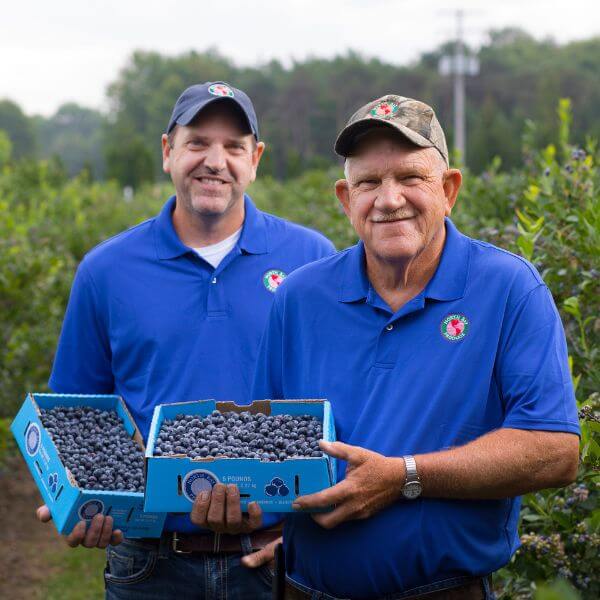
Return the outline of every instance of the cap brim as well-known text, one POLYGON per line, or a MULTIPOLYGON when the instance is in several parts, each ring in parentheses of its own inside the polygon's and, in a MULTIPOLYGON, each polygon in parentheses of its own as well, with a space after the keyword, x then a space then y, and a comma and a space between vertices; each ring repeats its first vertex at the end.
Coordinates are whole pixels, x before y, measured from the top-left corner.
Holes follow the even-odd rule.
POLYGON ((356 142, 356 138, 371 129, 378 128, 385 128, 393 131, 420 147, 435 147, 433 143, 412 130, 402 125, 379 119, 367 118, 355 122, 344 128, 340 133, 335 143, 334 149, 337 154, 343 157, 351 156, 354 147, 356 142))
POLYGON ((174 124, 185 126, 190 124, 196 117, 199 113, 209 105, 216 102, 230 101, 233 102, 243 116, 250 132, 258 139, 258 134, 254 129, 247 114, 243 107, 235 97, 225 96, 216 96, 213 98, 209 98, 196 104, 190 108, 174 121, 174 124))

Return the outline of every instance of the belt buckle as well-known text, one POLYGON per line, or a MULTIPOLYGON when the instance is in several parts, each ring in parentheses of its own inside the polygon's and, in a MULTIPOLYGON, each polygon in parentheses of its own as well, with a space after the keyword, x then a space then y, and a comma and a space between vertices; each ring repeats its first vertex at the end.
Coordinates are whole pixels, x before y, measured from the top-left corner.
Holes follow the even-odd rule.
POLYGON ((172 547, 173 551, 177 554, 190 554, 193 552, 191 551, 185 551, 179 550, 177 546, 179 541, 180 541, 178 537, 177 536, 177 532, 174 531, 172 535, 172 547))

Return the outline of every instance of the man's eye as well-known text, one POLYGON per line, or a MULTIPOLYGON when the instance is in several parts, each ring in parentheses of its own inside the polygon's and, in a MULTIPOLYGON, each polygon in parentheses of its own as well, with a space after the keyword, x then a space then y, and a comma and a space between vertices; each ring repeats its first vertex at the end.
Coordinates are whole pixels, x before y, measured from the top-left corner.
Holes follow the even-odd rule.
POLYGON ((423 177, 420 175, 407 175, 409 176, 405 176, 402 178, 402 182, 407 183, 417 183, 423 180, 423 177))
POLYGON ((378 184, 378 181, 374 179, 363 179, 358 182, 358 185, 366 187, 369 186, 373 186, 378 184))

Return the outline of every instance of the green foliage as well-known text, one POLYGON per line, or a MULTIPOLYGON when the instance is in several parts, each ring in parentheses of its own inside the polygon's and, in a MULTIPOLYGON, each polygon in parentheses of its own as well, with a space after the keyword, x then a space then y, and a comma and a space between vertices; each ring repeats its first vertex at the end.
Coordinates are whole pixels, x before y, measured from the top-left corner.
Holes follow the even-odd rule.
POLYGON ((10 160, 12 153, 12 143, 7 133, 0 129, 0 168, 4 166, 10 160))
POLYGON ((12 154, 17 159, 27 156, 34 156, 36 149, 35 132, 32 124, 30 120, 16 103, 6 99, 0 101, 0 130, 3 130, 9 136, 13 149, 12 154))
MULTIPOLYGON (((565 327, 581 422, 581 465, 576 483, 561 490, 548 490, 524 496, 521 518, 522 547, 496 579, 502 598, 569 598, 572 594, 585 600, 600 597, 600 510, 597 505, 600 492, 600 372, 599 349, 600 321, 598 317, 600 225, 598 148, 591 140, 582 148, 570 144, 570 105, 565 100, 560 104, 555 143, 536 150, 537 130, 529 123, 524 140, 524 168, 504 173, 499 160, 493 160, 479 177, 465 171, 465 182, 453 219, 465 233, 491 242, 529 258, 541 272, 554 297, 565 327)), ((57 161, 21 162, 1 166, 0 177, 0 333, 0 417, 12 418, 27 391, 45 389, 74 271, 85 252, 100 241, 157 213, 172 189, 167 185, 139 188, 133 198, 127 201, 115 183, 92 183, 85 174, 69 180, 57 161)), ((250 192, 260 208, 320 230, 343 249, 357 239, 334 195, 334 181, 342 175, 339 168, 308 170, 284 183, 261 173, 250 192)), ((8 430, 0 420, 0 456, 8 430)))

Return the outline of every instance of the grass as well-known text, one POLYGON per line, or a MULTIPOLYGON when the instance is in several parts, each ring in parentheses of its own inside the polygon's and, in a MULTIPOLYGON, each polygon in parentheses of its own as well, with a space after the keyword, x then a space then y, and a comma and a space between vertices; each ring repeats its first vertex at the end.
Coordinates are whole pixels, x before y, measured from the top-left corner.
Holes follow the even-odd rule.
POLYGON ((65 545, 64 550, 58 553, 54 553, 48 557, 48 561, 52 568, 53 573, 46 582, 40 596, 46 600, 92 600, 104 598, 104 589, 103 572, 106 560, 104 550, 84 548, 80 547, 73 549, 65 545))

